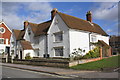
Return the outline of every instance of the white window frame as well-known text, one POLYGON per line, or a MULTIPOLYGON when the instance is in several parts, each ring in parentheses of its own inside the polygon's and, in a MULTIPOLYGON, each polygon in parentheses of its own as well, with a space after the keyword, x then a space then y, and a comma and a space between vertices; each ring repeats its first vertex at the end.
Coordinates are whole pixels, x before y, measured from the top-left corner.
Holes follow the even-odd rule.
POLYGON ((63 40, 63 31, 60 31, 52 34, 54 34, 54 42, 62 42, 63 40), (61 40, 59 39, 60 40, 55 39, 58 38, 56 36, 57 34, 61 34, 61 40))
POLYGON ((4 44, 4 40, 6 40, 4 38, 0 38, 1 39, 3 39, 3 42, 1 43, 0 44, 4 44))
POLYGON ((4 31, 6 31, 4 27, 0 27, 0 33, 2 34, 6 32, 4 31), (2 32, 1 29, 5 30, 2 32))
POLYGON ((61 47, 54 47, 54 53, 55 57, 63 57, 64 55, 64 47, 63 46, 61 47), (59 55, 56 55, 56 49, 60 49, 61 48, 62 49, 62 53, 59 53, 59 55), (61 56, 61 54, 62 54, 62 55, 61 56))
POLYGON ((95 35, 91 35, 91 42, 93 42, 93 43, 97 41, 97 37, 95 35))

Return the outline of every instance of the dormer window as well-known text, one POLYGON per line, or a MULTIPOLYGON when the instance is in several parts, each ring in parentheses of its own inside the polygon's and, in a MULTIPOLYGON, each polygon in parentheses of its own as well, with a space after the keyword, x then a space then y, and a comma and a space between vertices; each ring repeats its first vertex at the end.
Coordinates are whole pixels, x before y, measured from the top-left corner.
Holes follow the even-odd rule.
POLYGON ((28 33, 30 36, 31 33, 30 28, 28 28, 28 33))

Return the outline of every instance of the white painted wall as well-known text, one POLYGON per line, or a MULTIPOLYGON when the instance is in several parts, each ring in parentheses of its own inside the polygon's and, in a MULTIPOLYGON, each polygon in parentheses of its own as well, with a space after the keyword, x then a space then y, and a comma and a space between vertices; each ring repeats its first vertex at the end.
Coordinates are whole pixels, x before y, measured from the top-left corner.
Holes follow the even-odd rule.
POLYGON ((23 57, 24 60, 26 55, 26 54, 30 53, 31 58, 32 57, 36 56, 35 55, 33 50, 24 50, 23 54, 24 52, 23 57))
POLYGON ((54 18, 51 25, 49 30, 48 33, 48 54, 50 54, 50 57, 57 57, 59 56, 55 56, 54 50, 54 46, 55 47, 63 46, 64 48, 63 54, 64 56, 62 57, 67 57, 65 58, 69 57, 70 50, 69 39, 69 33, 67 25, 66 25, 58 14, 57 14, 54 18), (54 42, 54 33, 58 32, 62 31, 63 31, 63 41, 61 42, 54 42), (57 19, 59 23, 57 24, 55 24, 55 22, 57 19))
POLYGON ((10 55, 12 52, 11 51, 14 50, 14 57, 17 53, 17 43, 14 33, 12 33, 10 38, 10 55), (11 43, 14 42, 14 44, 11 43))
POLYGON ((108 44, 109 46, 109 36, 107 36, 97 35, 97 40, 102 40, 108 44))
POLYGON ((109 36, 105 36, 95 33, 91 33, 90 36, 90 43, 92 41, 91 38, 92 35, 96 36, 96 42, 98 42, 98 40, 102 40, 108 44, 109 46, 109 36))
POLYGON ((46 40, 46 35, 40 35, 39 40, 39 53, 40 57, 44 57, 42 56, 47 52, 46 47, 47 49, 46 43, 47 45, 46 40))
POLYGON ((74 49, 78 49, 79 48, 86 51, 85 52, 85 53, 82 53, 83 55, 88 52, 89 50, 89 33, 87 32, 78 30, 70 29, 69 31, 70 45, 70 55, 73 51, 74 53, 74 49))
POLYGON ((27 41, 32 42, 30 43, 34 43, 34 34, 30 26, 29 25, 26 29, 25 34, 23 38, 24 39, 27 41), (31 34, 29 36, 28 31, 28 27, 30 30, 31 34))
POLYGON ((1 55, 4 51, 5 52, 6 45, 2 44, 0 44, 0 53, 1 55))

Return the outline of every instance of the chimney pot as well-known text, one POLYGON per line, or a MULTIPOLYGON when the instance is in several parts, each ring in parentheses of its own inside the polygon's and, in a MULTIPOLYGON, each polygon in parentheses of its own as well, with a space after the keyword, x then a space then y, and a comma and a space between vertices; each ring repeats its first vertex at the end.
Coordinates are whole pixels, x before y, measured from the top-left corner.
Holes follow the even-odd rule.
POLYGON ((24 31, 26 29, 29 24, 29 22, 28 21, 24 21, 24 31))
POLYGON ((53 10, 51 12, 51 19, 52 21, 54 17, 58 11, 57 8, 53 8, 53 10))
POLYGON ((87 21, 92 22, 92 12, 90 11, 88 11, 86 15, 86 17, 87 21))

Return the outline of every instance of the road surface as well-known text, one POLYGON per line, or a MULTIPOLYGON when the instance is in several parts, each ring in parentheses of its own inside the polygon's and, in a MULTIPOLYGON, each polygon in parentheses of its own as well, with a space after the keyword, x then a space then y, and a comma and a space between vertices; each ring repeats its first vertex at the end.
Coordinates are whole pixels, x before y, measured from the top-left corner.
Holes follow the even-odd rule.
POLYGON ((56 75, 45 73, 38 72, 26 70, 19 69, 15 68, 7 67, 3 66, 2 69, 2 78, 67 78, 67 77, 56 75))

